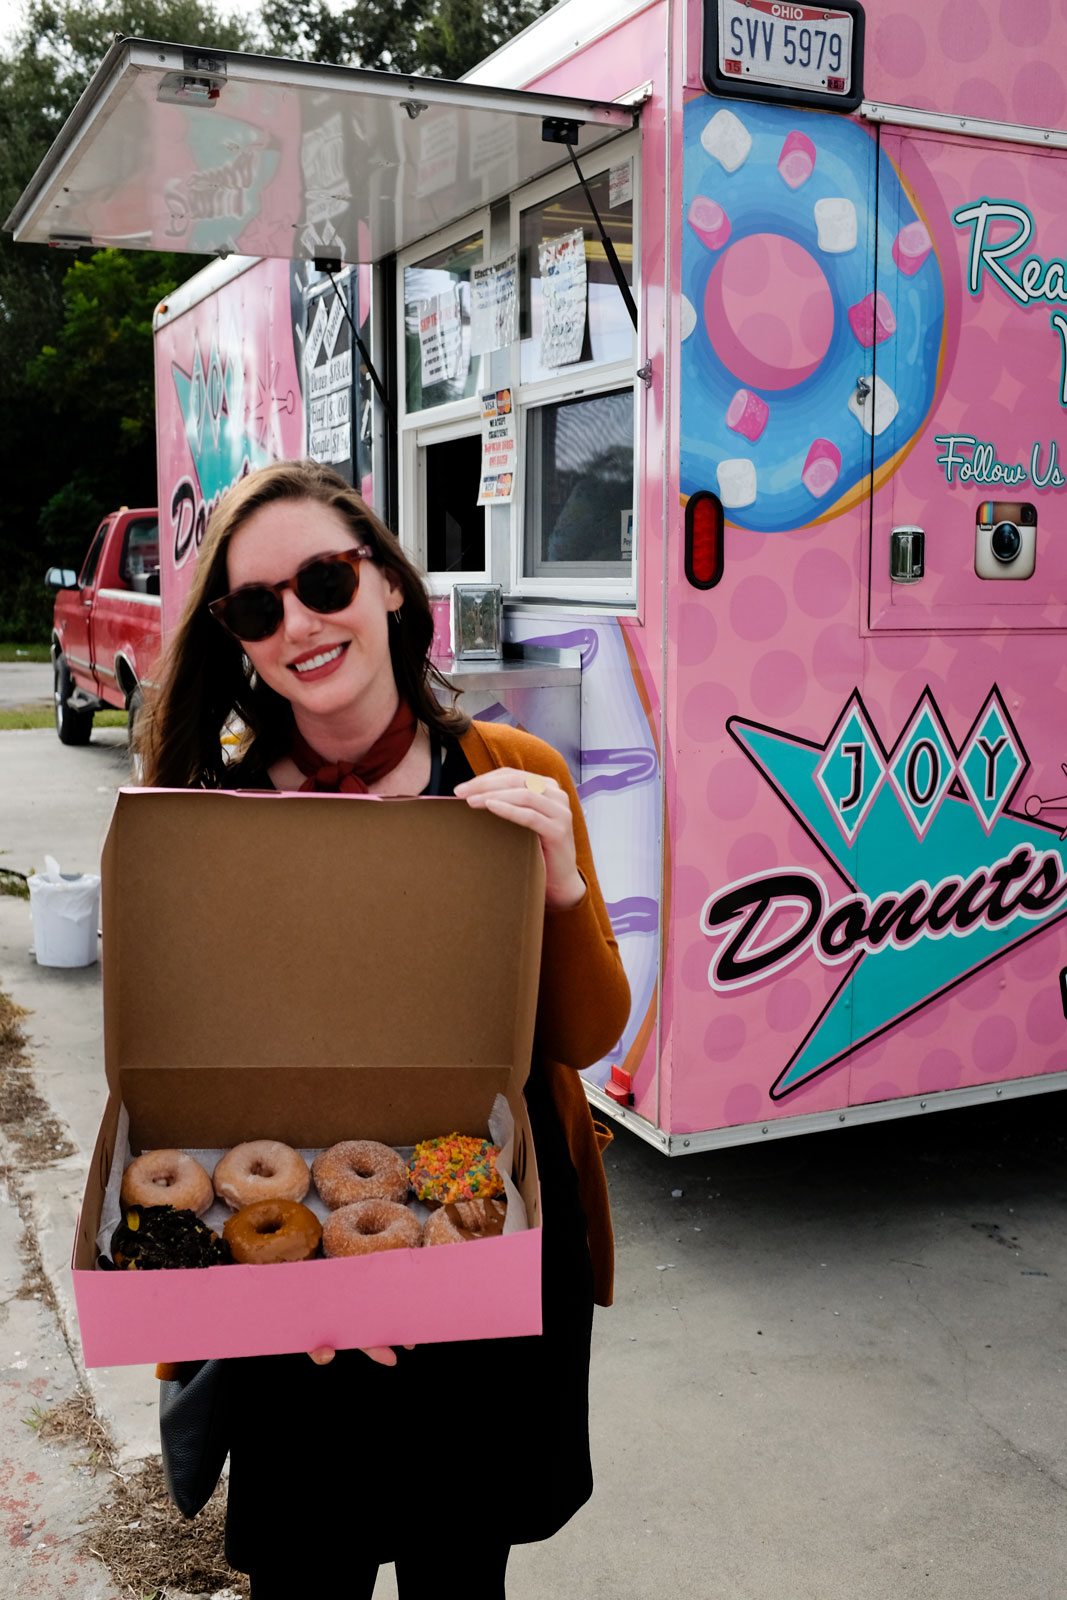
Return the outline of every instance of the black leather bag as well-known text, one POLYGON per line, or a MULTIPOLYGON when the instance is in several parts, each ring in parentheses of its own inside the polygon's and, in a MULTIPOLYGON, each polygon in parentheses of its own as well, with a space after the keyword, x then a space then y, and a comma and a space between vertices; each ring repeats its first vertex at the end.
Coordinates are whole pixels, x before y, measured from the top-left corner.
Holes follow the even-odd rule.
POLYGON ((204 1507, 218 1483, 229 1449, 229 1417, 226 1403, 225 1362, 218 1360, 183 1364, 179 1377, 160 1381, 159 1418, 163 1473, 170 1498, 185 1517, 192 1518, 204 1507))

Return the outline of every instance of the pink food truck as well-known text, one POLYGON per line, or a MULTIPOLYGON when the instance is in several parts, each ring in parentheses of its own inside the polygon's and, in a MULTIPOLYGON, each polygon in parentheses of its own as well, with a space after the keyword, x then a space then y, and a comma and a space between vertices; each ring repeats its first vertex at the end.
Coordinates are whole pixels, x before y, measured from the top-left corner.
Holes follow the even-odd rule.
POLYGON ((1047 1090, 1067 1085, 1067 449, 1067 22, 1053 0, 839 0, 825 7, 765 0, 565 0, 458 84, 119 40, 8 223, 26 241, 185 250, 219 257, 156 315, 164 622, 172 625, 212 502, 248 465, 302 451, 337 463, 375 502, 427 573, 439 616, 439 658, 478 715, 518 720, 562 747, 575 772, 634 998, 626 1035, 586 1079, 595 1105, 670 1154, 1047 1090))

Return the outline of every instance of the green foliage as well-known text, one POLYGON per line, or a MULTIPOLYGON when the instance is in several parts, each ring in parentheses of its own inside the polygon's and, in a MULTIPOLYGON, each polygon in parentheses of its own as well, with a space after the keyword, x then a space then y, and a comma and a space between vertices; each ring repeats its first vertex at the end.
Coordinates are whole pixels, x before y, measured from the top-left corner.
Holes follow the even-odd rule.
MULTIPOLYGON (((116 504, 154 504, 156 495, 151 321, 155 304, 202 264, 196 257, 105 251, 69 253, 19 243, 0 232, 0 636, 20 641, 47 638, 53 595, 42 582, 47 565, 79 566, 99 517, 116 504)), ((211 0, 26 0, 16 41, 0 59, 0 222, 10 214, 116 34, 227 49, 262 48, 261 38, 245 21, 224 17, 211 0)), ((492 8, 481 0, 361 0, 336 16, 324 0, 266 0, 261 17, 268 50, 291 57, 456 78, 546 9, 550 0, 501 0, 492 8)))
MULTIPOLYGON (((155 489, 151 316, 157 299, 202 264, 196 259, 97 253, 90 259, 15 242, 6 232, 0 235, 0 535, 0 632, 18 640, 47 637, 53 595, 41 583, 48 564, 79 565, 100 514, 116 503, 155 503, 155 489)), ((196 0, 82 0, 29 0, 14 44, 0 60, 0 222, 10 214, 117 32, 159 40, 241 49, 255 42, 247 26, 196 0)))
POLYGON ((367 0, 335 14, 324 0, 265 0, 261 13, 272 51, 286 56, 405 73, 420 73, 457 79, 550 7, 551 0, 501 0, 493 7, 476 0, 367 0))

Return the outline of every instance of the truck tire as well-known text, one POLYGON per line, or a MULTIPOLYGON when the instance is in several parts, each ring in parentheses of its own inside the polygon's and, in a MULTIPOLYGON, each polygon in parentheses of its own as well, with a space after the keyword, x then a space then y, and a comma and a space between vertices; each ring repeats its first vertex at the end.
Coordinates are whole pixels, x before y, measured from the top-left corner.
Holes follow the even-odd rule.
POLYGON ((134 751, 135 730, 137 719, 143 707, 143 694, 139 685, 130 695, 127 703, 128 725, 128 747, 130 754, 131 770, 136 781, 141 781, 143 766, 141 759, 134 751))
POLYGON ((59 655, 54 662, 54 706, 56 730, 60 741, 66 745, 83 745, 89 742, 93 725, 93 711, 74 710, 67 704, 73 685, 69 668, 63 656, 59 655))

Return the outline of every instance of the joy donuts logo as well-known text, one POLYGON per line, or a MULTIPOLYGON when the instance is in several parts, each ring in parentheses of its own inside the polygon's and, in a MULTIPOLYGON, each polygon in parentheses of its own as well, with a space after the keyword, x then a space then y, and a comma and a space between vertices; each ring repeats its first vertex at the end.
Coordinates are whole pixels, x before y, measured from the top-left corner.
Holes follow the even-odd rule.
POLYGON ((857 691, 851 696, 823 746, 736 717, 727 731, 768 781, 832 867, 837 883, 802 867, 762 873, 733 882, 710 896, 701 913, 701 932, 716 944, 707 977, 712 988, 723 993, 763 982, 810 957, 841 972, 840 984, 770 1089, 771 1098, 782 1098, 1067 914, 1067 866, 1055 824, 1039 821, 1042 810, 1061 804, 1031 796, 1021 814, 1008 809, 1029 766, 1027 754, 995 685, 958 750, 930 691, 926 689, 891 751, 885 748, 857 691))
POLYGON ((847 119, 792 108, 722 103, 703 93, 685 106, 683 187, 687 221, 682 244, 682 396, 680 486, 683 498, 701 489, 716 489, 731 523, 756 531, 792 530, 837 515, 888 474, 916 440, 933 404, 942 358, 945 292, 927 223, 889 158, 861 125, 847 119))

